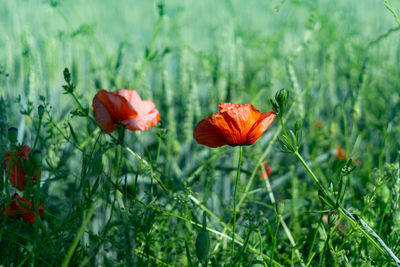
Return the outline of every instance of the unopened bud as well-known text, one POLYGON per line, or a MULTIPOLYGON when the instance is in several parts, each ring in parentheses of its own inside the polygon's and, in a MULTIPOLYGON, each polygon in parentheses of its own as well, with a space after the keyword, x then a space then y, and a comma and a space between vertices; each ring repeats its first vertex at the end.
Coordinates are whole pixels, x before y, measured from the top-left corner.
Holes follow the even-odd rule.
POLYGON ((18 129, 14 127, 10 127, 8 130, 8 137, 10 142, 14 144, 17 142, 18 134, 18 129))
POLYGON ((283 201, 279 201, 276 206, 276 210, 279 215, 281 215, 284 211, 284 203, 283 201))
POLYGON ((38 110, 39 119, 42 119, 45 111, 45 109, 43 105, 39 105, 38 110))
POLYGON ((289 95, 289 91, 285 89, 281 89, 276 93, 275 98, 276 101, 279 106, 280 115, 284 115, 283 114, 286 108, 289 95))
POLYGON ((41 156, 41 152, 39 150, 35 150, 32 154, 32 162, 36 165, 40 165, 41 163, 42 158, 41 156))
POLYGON ((68 68, 65 68, 63 73, 65 81, 68 83, 72 82, 71 81, 71 75, 68 68))

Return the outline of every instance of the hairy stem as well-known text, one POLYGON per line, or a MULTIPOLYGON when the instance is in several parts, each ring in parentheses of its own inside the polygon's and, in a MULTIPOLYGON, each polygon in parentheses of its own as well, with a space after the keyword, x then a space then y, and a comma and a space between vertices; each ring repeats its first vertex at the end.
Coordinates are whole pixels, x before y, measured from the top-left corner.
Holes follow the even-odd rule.
POLYGON ((235 181, 234 202, 233 217, 232 239, 231 252, 231 257, 233 261, 234 247, 235 236, 236 220, 236 206, 237 198, 238 184, 240 175, 240 171, 242 158, 243 146, 240 146, 240 151, 238 164, 236 180, 235 181))

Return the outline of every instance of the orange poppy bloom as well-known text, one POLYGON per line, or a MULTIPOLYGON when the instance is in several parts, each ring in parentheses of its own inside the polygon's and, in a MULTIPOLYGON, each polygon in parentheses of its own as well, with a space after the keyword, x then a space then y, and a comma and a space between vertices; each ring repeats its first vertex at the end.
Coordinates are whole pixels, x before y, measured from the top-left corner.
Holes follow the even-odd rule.
MULTIPOLYGON (((24 191, 28 181, 31 179, 34 181, 38 179, 38 175, 36 172, 33 177, 27 177, 27 172, 25 164, 28 160, 29 153, 31 150, 30 146, 24 145, 14 151, 10 171, 9 179, 12 185, 17 187, 19 190, 24 191)), ((6 174, 8 169, 11 154, 10 150, 4 154, 4 167, 6 174)))
POLYGON ((259 175, 261 179, 269 178, 272 172, 272 168, 265 162, 263 165, 263 166, 265 170, 265 174, 266 172, 267 177, 265 177, 264 172, 260 172, 259 175))
POLYGON ((346 152, 344 148, 339 145, 338 145, 336 149, 336 156, 338 159, 343 161, 346 160, 346 152))
MULTIPOLYGON (((8 212, 7 214, 9 218, 17 218, 21 217, 25 221, 31 223, 35 222, 36 218, 35 213, 35 205, 32 209, 32 201, 25 200, 16 193, 12 195, 12 199, 13 199, 10 203, 8 208, 8 212)), ((44 210, 44 205, 40 205, 38 211, 39 217, 43 214, 44 210)), ((3 211, 3 215, 6 215, 6 207, 4 207, 2 213, 3 211)))
POLYGON ((204 119, 197 124, 194 129, 193 135, 197 143, 211 147, 218 147, 226 145, 234 146, 241 145, 251 145, 265 132, 276 116, 275 112, 271 111, 267 113, 263 113, 254 108, 252 104, 219 103, 219 111, 211 116, 204 119))
POLYGON ((115 130, 115 125, 120 124, 124 125, 126 129, 133 131, 142 131, 147 130, 156 125, 160 118, 159 110, 155 109, 155 104, 150 100, 142 100, 136 91, 137 90, 125 89, 120 89, 115 92, 108 92, 104 90, 99 91, 94 98, 92 103, 96 122, 106 130, 111 133, 115 130))

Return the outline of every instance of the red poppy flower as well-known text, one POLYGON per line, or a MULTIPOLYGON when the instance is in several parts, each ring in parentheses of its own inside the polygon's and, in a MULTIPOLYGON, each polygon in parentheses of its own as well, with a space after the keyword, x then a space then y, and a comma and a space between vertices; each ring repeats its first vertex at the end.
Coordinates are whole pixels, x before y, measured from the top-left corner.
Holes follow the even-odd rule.
POLYGON ((263 165, 263 166, 265 170, 265 174, 266 172, 267 177, 265 177, 264 172, 260 172, 259 175, 261 179, 269 178, 272 172, 272 170, 270 166, 265 162, 263 165))
MULTIPOLYGON (((13 200, 10 202, 7 214, 9 218, 17 218, 21 217, 25 221, 31 223, 35 222, 36 218, 35 211, 36 206, 32 207, 31 201, 28 201, 19 196, 16 192, 12 197, 13 200)), ((38 211, 39 216, 40 218, 44 211, 44 205, 40 205, 38 211)), ((3 215, 6 215, 6 207, 4 207, 3 210, 3 215)))
POLYGON ((336 149, 336 156, 338 159, 343 161, 346 160, 346 152, 344 148, 339 145, 338 145, 336 149))
POLYGON ((120 89, 115 92, 108 92, 104 90, 99 91, 94 98, 92 103, 94 112, 94 116, 97 123, 110 133, 115 130, 115 124, 119 123, 125 126, 126 129, 133 131, 142 131, 150 129, 152 126, 156 125, 160 118, 159 110, 155 109, 155 104, 150 100, 142 100, 135 90, 125 89, 120 89))
POLYGON ((241 145, 251 145, 265 132, 276 116, 275 112, 262 113, 258 110, 254 108, 252 104, 244 104, 220 103, 219 108, 219 112, 214 114, 210 117, 207 117, 197 124, 194 129, 193 136, 198 143, 211 147, 218 147, 226 145, 234 146, 241 145))
MULTIPOLYGON (((38 175, 36 172, 33 177, 27 177, 27 172, 25 164, 28 160, 29 153, 31 150, 30 146, 25 145, 16 149, 13 154, 13 159, 11 164, 10 171, 9 179, 12 185, 16 186, 21 191, 25 190, 25 186, 27 185, 27 181, 31 178, 33 182, 38 179, 38 175)), ((10 150, 4 154, 4 168, 6 172, 7 172, 11 154, 10 150)))

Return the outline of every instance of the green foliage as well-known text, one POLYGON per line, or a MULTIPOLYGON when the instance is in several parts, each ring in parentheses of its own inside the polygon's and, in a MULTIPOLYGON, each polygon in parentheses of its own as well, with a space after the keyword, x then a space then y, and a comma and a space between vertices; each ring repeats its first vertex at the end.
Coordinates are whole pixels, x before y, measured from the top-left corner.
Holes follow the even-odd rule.
MULTIPOLYGON (((41 168, 40 184, 23 196, 44 204, 45 212, 34 224, 0 215, 0 265, 9 266, 75 266, 267 266, 391 266, 395 263, 385 250, 375 246, 360 230, 370 227, 396 255, 400 255, 400 215, 399 211, 400 189, 399 145, 400 135, 400 96, 398 15, 400 7, 396 1, 235 1, 177 1, 88 1, 29 0, 25 1, 5 1, 0 6, 0 65, 0 158, 15 145, 25 144, 32 147, 29 173, 36 173, 41 168), (251 146, 244 147, 238 187, 234 257, 231 258, 232 210, 238 155, 229 147, 211 149, 197 144, 192 138, 193 128, 199 120, 217 111, 218 102, 251 103, 263 113, 275 109, 278 116, 263 136, 251 146), (93 118, 92 100, 98 89, 114 91, 120 88, 135 88, 142 98, 153 100, 162 117, 159 125, 145 132, 131 132, 120 129, 112 134, 104 134, 93 118), (303 164, 312 169, 320 184, 316 188, 303 164), (262 174, 265 161, 273 171, 267 181, 262 174), (339 145, 344 151, 345 160, 337 155, 339 145), (296 153, 304 158, 303 163, 288 153, 296 153), (282 133, 282 124, 290 127, 282 133)), ((8 202, 8 196, 17 191, 7 180, 7 171, 0 171, 0 212, 8 202)))

